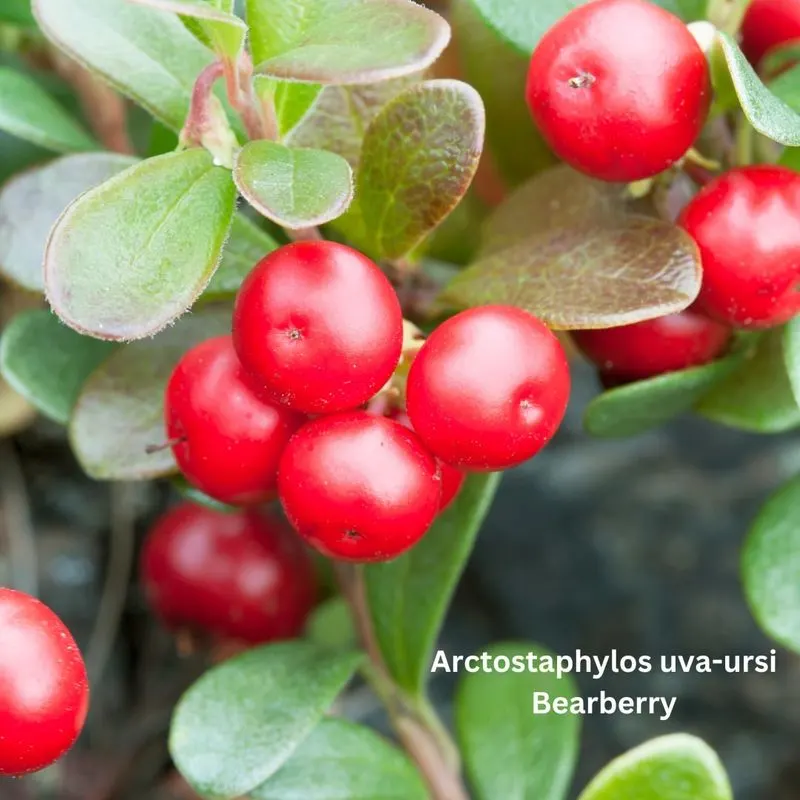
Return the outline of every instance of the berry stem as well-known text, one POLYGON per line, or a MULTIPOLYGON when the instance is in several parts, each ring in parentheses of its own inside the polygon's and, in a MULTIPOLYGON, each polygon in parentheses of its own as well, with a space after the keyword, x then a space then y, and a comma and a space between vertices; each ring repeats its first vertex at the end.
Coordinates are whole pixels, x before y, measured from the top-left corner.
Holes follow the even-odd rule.
POLYGON ((738 167, 747 166, 753 163, 755 136, 755 131, 744 115, 740 115, 737 125, 735 143, 735 162, 738 167))
POLYGON ((308 227, 306 228, 290 229, 286 229, 286 233, 293 242, 310 241, 322 241, 324 238, 318 227, 308 227))
POLYGON ((398 737, 428 785, 433 800, 469 800, 460 776, 460 759, 458 751, 447 730, 427 700, 423 698, 410 698, 392 679, 385 665, 377 643, 369 616, 362 568, 337 561, 334 566, 343 594, 349 605, 360 639, 369 659, 362 669, 362 673, 386 708, 398 737))

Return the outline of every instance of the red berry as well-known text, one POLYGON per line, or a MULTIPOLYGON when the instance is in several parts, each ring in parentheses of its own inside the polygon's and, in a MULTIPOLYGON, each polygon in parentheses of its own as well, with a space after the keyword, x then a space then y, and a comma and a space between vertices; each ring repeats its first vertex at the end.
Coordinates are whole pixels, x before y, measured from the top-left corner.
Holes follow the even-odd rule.
POLYGON ((384 386, 398 365, 402 347, 402 315, 399 302, 389 281, 372 261, 349 247, 328 241, 294 243, 271 253, 259 263, 245 281, 237 297, 233 324, 235 345, 241 361, 265 389, 266 394, 276 402, 307 413, 328 413, 360 407, 384 386))
POLYGON ((600 330, 583 330, 571 332, 573 339, 583 353, 605 373, 626 381, 635 381, 708 363, 723 352, 730 338, 730 329, 692 310, 685 311, 630 325, 600 330))
POLYGON ((184 503, 167 512, 156 522, 145 542, 141 564, 142 578, 149 600, 158 616, 170 627, 196 628, 222 638, 258 643, 295 637, 301 633, 315 598, 314 570, 308 555, 300 542, 284 524, 253 510, 228 514, 190 503, 184 503))
POLYGON ((226 503, 237 504, 255 503, 274 497, 280 456, 290 437, 304 421, 303 417, 281 406, 269 403, 255 395, 249 377, 239 363, 229 335, 206 341, 187 352, 174 370, 166 390, 165 407, 167 430, 179 468, 189 481, 208 495, 226 503))
POLYGON ((757 65, 766 54, 774 48, 800 38, 800 0, 753 0, 748 8, 741 27, 741 48, 752 64, 757 65))
MULTIPOLYGON (((460 491, 466 478, 466 474, 463 470, 459 469, 439 460, 439 466, 441 477, 441 496, 440 500, 439 511, 443 511, 451 505, 460 491)), ((398 411, 388 416, 413 431, 413 427, 407 413, 398 411)))
POLYGON ((720 321, 739 328, 764 328, 784 323, 800 311, 800 174, 781 167, 761 166, 732 170, 704 187, 683 210, 679 222, 697 242, 701 253, 703 269, 703 283, 697 302, 698 309, 720 321))
POLYGON ((704 124, 712 94, 706 57, 685 25, 674 15, 645 0, 596 0, 569 12, 544 35, 533 53, 528 76, 527 101, 538 128, 555 153, 574 168, 601 180, 626 182, 647 178, 661 172, 680 159, 695 141, 704 124))
POLYGON ((487 306, 463 312, 447 321, 432 333, 412 363, 407 384, 407 410, 414 429, 431 452, 449 464, 476 469, 499 470, 521 463, 534 455, 552 438, 564 415, 568 399, 570 382, 567 360, 559 341, 542 322, 521 309, 502 306, 487 306))
POLYGON ((283 455, 279 473, 279 495, 287 516, 300 535, 321 552, 333 558, 356 561, 375 561, 391 559, 414 545, 427 531, 439 509, 441 482, 436 459, 426 451, 416 434, 395 421, 356 411, 320 418, 306 424, 291 440, 283 455))
POLYGON ((82 729, 88 709, 89 691, 86 669, 78 647, 66 626, 47 606, 29 595, 7 588, 0 588, 0 775, 15 776, 39 770, 53 763, 72 747, 82 729))

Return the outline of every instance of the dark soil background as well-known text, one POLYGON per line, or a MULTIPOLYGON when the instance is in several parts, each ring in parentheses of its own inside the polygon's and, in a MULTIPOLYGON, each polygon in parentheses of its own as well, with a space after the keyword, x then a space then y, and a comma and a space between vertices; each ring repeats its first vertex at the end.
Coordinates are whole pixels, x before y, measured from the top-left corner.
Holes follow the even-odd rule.
MULTIPOLYGON (((581 411, 596 389, 594 375, 580 365, 575 368, 574 398, 565 428, 542 455, 506 476, 460 587, 441 644, 451 653, 469 653, 499 639, 533 639, 561 652, 648 654, 759 654, 774 646, 759 632, 745 604, 738 578, 738 553, 748 525, 769 492, 800 467, 798 439, 749 436, 689 418, 658 431, 627 441, 593 441, 580 430, 581 411)), ((101 603, 107 567, 110 518, 123 532, 127 516, 136 517, 137 541, 171 496, 163 486, 135 485, 113 491, 84 477, 74 462, 59 430, 41 422, 12 442, 0 445, 4 531, 0 544, 0 584, 9 581, 9 542, 16 546, 15 569, 27 569, 24 549, 25 508, 13 471, 20 464, 33 521, 41 597, 63 617, 103 678, 94 685, 90 720, 78 747, 58 766, 26 780, 0 780, 1 800, 150 800, 189 797, 168 767, 165 738, 172 702, 205 666, 202 655, 178 657, 173 640, 150 619, 135 583, 126 584, 124 564, 116 563, 110 589, 101 603), (91 635, 99 612, 107 614, 120 599, 125 609, 117 636, 91 635)), ((578 677, 583 694, 678 695, 677 707, 668 723, 649 716, 594 716, 585 719, 575 793, 610 758, 650 737, 676 731, 698 733, 718 750, 731 776, 737 800, 800 800, 800 659, 780 649, 777 675, 662 675, 658 673, 606 676, 600 682, 578 677)), ((379 712, 368 694, 357 686, 343 703, 345 714, 375 722, 379 712)), ((446 712, 453 683, 446 677, 436 680, 433 691, 446 712)))

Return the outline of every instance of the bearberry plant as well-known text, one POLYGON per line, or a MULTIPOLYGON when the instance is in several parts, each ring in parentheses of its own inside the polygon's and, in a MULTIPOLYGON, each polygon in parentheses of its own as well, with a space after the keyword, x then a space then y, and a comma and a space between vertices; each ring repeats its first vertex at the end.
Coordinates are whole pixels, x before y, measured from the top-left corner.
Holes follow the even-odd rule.
MULTIPOLYGON (((46 302, 7 321, 0 342, 0 370, 5 381, 45 416, 66 427, 73 452, 87 474, 100 481, 168 480, 183 499, 154 525, 141 553, 140 578, 152 610, 170 630, 237 651, 190 687, 174 711, 169 746, 176 767, 200 797, 263 800, 298 798, 560 800, 567 796, 579 745, 578 717, 530 714, 531 691, 578 692, 569 676, 469 674, 459 681, 452 734, 428 700, 429 665, 448 605, 504 470, 534 457, 555 435, 570 399, 569 357, 587 356, 605 387, 585 410, 587 432, 603 438, 635 435, 688 411, 739 429, 774 435, 800 427, 800 6, 793 0, 462 0, 424 5, 402 0, 4 0, 0 7, 0 271, 8 282, 46 302), (330 713, 338 696, 360 674, 386 706, 394 740, 330 713), (314 610, 319 572, 333 572, 338 589, 314 610), (352 626, 340 637, 330 623, 346 604, 352 626)), ((28 595, 0 588, 0 774, 21 774, 45 767, 69 749, 82 727, 88 700, 86 672, 74 641, 54 614, 28 595)), ((743 589, 763 629, 788 648, 800 651, 800 482, 793 480, 768 502, 743 548, 743 589)), ((692 736, 680 734, 649 741, 612 763, 581 791, 580 799, 730 800, 729 780, 712 749, 692 736)), ((492 644, 493 655, 548 654, 534 642, 492 644)))

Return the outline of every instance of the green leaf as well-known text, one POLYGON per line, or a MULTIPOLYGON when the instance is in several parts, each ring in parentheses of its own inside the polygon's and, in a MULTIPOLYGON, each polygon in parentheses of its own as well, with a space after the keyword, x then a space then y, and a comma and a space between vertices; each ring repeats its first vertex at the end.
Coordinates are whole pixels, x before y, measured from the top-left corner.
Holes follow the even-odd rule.
POLYGON ((621 800, 629 798, 640 800, 732 800, 732 791, 724 768, 715 752, 701 739, 685 734, 674 734, 653 739, 610 762, 590 783, 578 800, 621 800))
POLYGON ((324 84, 362 84, 402 76, 430 66, 443 51, 450 38, 449 26, 442 17, 408 0, 247 0, 247 15, 251 31, 251 47, 258 72, 275 78, 324 84))
POLYGON ((58 47, 80 63, 100 74, 119 91, 134 100, 167 126, 175 130, 180 130, 188 113, 193 85, 200 72, 213 61, 213 53, 196 39, 181 23, 175 15, 136 5, 125 0, 33 0, 34 13, 45 35, 58 47))
POLYGON ((228 13, 203 0, 128 0, 128 1, 160 11, 177 14, 193 20, 213 50, 223 58, 234 61, 242 49, 247 31, 247 24, 233 13, 228 13))
POLYGON ((251 792, 251 800, 377 800, 426 800, 428 794, 419 775, 406 756, 370 729, 339 719, 325 719, 298 748, 292 758, 263 785, 251 792))
MULTIPOLYGON (((784 102, 766 88, 731 36, 718 30, 714 46, 711 51, 712 68, 715 76, 722 74, 722 66, 726 67, 734 89, 745 115, 755 130, 774 141, 790 146, 800 146, 800 117, 784 102)), ((724 93, 725 86, 714 86, 719 92, 724 93)))
POLYGON ((306 626, 306 635, 308 639, 321 647, 329 649, 344 649, 351 650, 358 645, 358 639, 349 605, 342 597, 337 595, 320 604, 312 613, 306 626))
POLYGON ((234 170, 234 179, 241 194, 258 212, 282 226, 294 229, 317 226, 328 222, 344 213, 353 198, 353 184, 351 167, 341 156, 324 150, 292 149, 276 142, 263 140, 247 143, 237 155, 234 170))
POLYGON ((202 301, 229 299, 235 295, 244 280, 256 264, 268 254, 278 248, 278 243, 269 235, 240 213, 234 216, 230 237, 225 247, 220 265, 201 297, 202 301))
POLYGON ((296 83, 285 81, 277 81, 262 75, 256 75, 254 79, 254 87, 258 96, 265 100, 271 100, 275 107, 279 136, 283 138, 296 128, 307 116, 312 110, 322 91, 322 86, 318 84, 296 83))
POLYGON ((218 264, 235 209, 236 191, 228 170, 213 165, 211 155, 204 150, 196 149, 156 157, 140 163, 80 197, 64 213, 51 232, 45 255, 44 272, 47 297, 54 310, 72 328, 101 338, 126 341, 155 334, 187 310, 206 287, 218 264))
MULTIPOLYGON (((528 54, 522 54, 492 28, 488 26, 469 0, 459 0, 453 4, 452 21, 458 45, 459 62, 465 79, 479 92, 485 104, 487 121, 487 138, 494 162, 506 183, 513 187, 543 168, 556 163, 556 159, 535 126, 524 98, 530 58, 528 54), (491 63, 491 70, 485 67, 491 63)), ((521 13, 526 14, 539 3, 526 3, 521 13)))
POLYGON ((366 133, 356 184, 356 205, 340 225, 357 246, 377 258, 399 258, 408 254, 452 211, 469 188, 477 168, 483 146, 485 122, 484 111, 480 96, 468 84, 451 80, 437 80, 421 83, 406 90, 388 103, 372 121, 366 133))
POLYGON ((346 653, 336 654, 303 642, 291 642, 256 648, 228 661, 204 674, 185 694, 175 709, 169 743, 173 760, 183 776, 200 794, 218 797, 233 798, 252 791, 275 773, 310 735, 338 694, 352 676, 361 658, 360 654, 346 653))
MULTIPOLYGON (((532 714, 532 692, 547 692, 550 702, 556 697, 574 698, 579 694, 571 677, 542 672, 534 676, 526 672, 504 672, 479 672, 465 675, 458 685, 455 709, 456 729, 466 768, 478 800, 530 800, 563 800, 566 796, 578 754, 580 717, 572 714, 532 714)), ((540 658, 554 655, 537 644, 519 642, 494 644, 486 650, 492 658, 522 659, 524 665, 530 652, 540 658)))
POLYGON ((737 354, 710 364, 659 376, 606 391, 592 400, 585 411, 584 424, 588 432, 595 436, 612 438, 634 436, 661 425, 673 418, 688 411, 712 389, 734 371, 742 363, 743 355, 737 354))
POLYGON ((796 402, 800 407, 800 318, 794 318, 784 327, 783 354, 787 376, 796 402))
POLYGON ((439 517, 425 537, 411 551, 390 562, 370 565, 365 568, 366 591, 375 634, 387 667, 399 685, 413 694, 419 695, 423 692, 432 654, 449 602, 500 481, 501 473, 469 475, 453 504, 439 517))
POLYGON ((66 327, 49 311, 33 310, 18 314, 5 328, 0 339, 0 371, 8 384, 46 416, 63 425, 67 424, 84 382, 95 369, 114 352, 116 345, 81 335, 66 327))
POLYGON ((164 424, 164 393, 170 374, 179 360, 188 349, 204 340, 230 332, 230 309, 209 308, 186 317, 154 338, 121 346, 85 381, 72 415, 69 432, 73 452, 87 474, 97 480, 134 480, 160 477, 176 470, 171 450, 166 448, 154 453, 147 453, 147 447, 163 445, 168 439, 164 424))
POLYGON ((99 149, 98 145, 64 109, 57 103, 30 77, 12 69, 0 67, 0 129, 44 148, 63 153, 99 149))
POLYGON ((682 310, 690 305, 699 292, 701 276, 699 251, 691 237, 673 224, 645 217, 629 216, 605 224, 558 228, 533 235, 522 242, 482 258, 460 274, 446 287, 439 301, 441 306, 458 308, 494 304, 508 304, 526 309, 551 327, 567 329, 600 328, 631 324, 682 310))
POLYGON ((773 495, 762 508, 750 530, 742 554, 742 579, 747 600, 758 623, 769 636, 795 652, 800 651, 800 479, 795 478, 773 495))
POLYGON ((330 150, 344 157, 354 169, 358 166, 364 135, 369 124, 384 106, 405 89, 419 82, 420 75, 414 75, 369 85, 348 87, 329 86, 324 88, 310 113, 287 135, 287 142, 293 146, 330 150))
POLYGON ((67 206, 81 194, 97 186, 135 163, 136 158, 110 153, 97 153, 69 155, 17 174, 0 189, 0 272, 22 288, 40 292, 44 291, 43 265, 45 246, 51 229, 67 206))
POLYGON ((591 225, 598 226, 617 222, 637 211, 644 213, 643 204, 634 202, 626 185, 594 180, 564 165, 558 165, 539 173, 511 193, 493 212, 483 226, 481 254, 488 255, 525 241, 534 234, 545 234, 554 229, 581 228, 591 225))
POLYGON ((800 148, 786 148, 779 162, 779 164, 793 170, 800 172, 800 148))
POLYGON ((769 89, 771 93, 781 100, 794 111, 800 111, 800 66, 796 66, 783 72, 776 78, 769 83, 769 89))
POLYGON ((763 433, 778 433, 800 426, 800 409, 794 396, 784 360, 783 329, 775 329, 762 336, 758 342, 747 354, 744 363, 732 374, 716 386, 698 405, 698 411, 704 416, 717 422, 739 429, 763 433))
POLYGON ((3 0, 2 8, 0 6, 0 21, 26 27, 32 27, 36 25, 31 10, 31 4, 30 0, 3 0))

